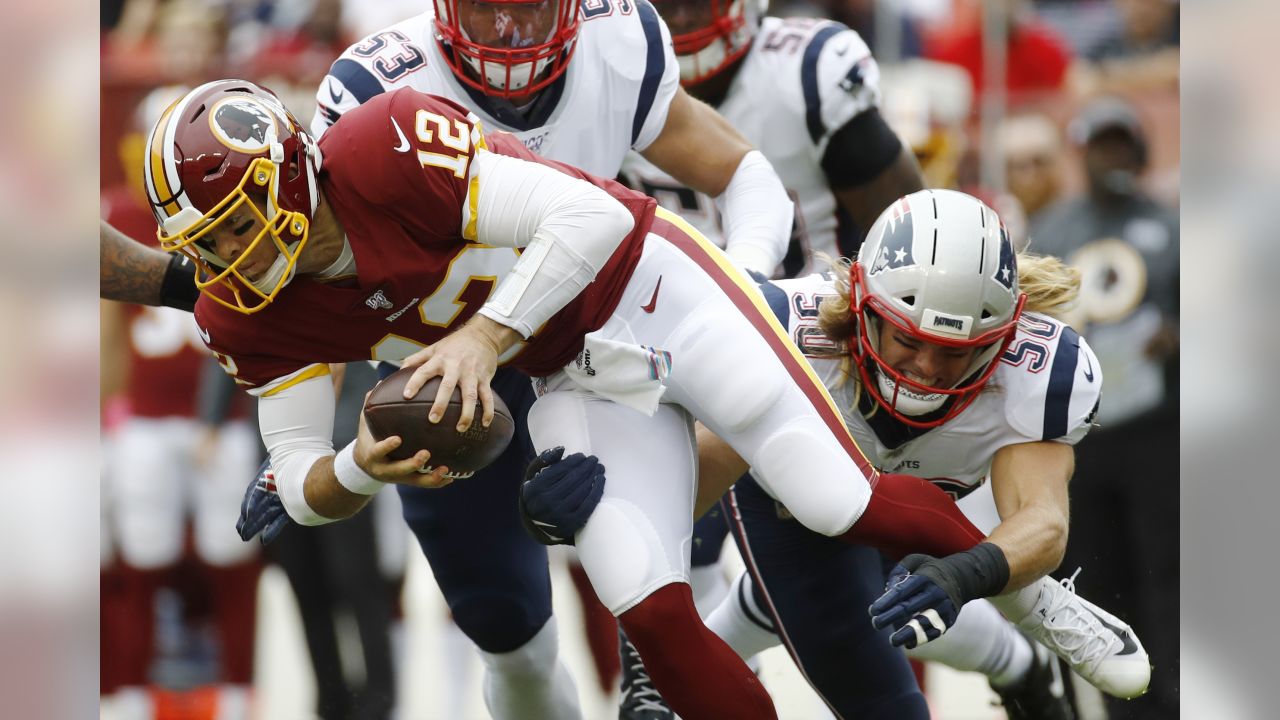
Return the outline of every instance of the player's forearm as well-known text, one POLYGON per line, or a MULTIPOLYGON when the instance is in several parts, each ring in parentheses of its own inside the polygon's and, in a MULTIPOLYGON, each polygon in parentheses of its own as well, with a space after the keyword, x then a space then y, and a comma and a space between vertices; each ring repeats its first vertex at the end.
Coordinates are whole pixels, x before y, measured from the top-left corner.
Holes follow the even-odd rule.
POLYGON ((475 218, 476 239, 490 245, 525 248, 509 274, 499 284, 479 313, 528 337, 581 293, 591 283, 634 228, 635 220, 627 208, 601 188, 539 164, 489 153, 478 153, 472 164, 472 176, 479 179, 479 196, 475 218))
POLYGON ((726 189, 715 200, 724 222, 727 254, 742 266, 769 276, 781 262, 787 251, 794 219, 794 205, 771 165, 761 152, 753 150, 744 156, 726 189))
POLYGON ((334 455, 318 459, 312 466, 305 480, 303 491, 307 505, 318 515, 327 520, 338 520, 350 517, 360 511, 371 499, 372 495, 357 494, 346 489, 339 483, 334 470, 334 455))
POLYGON ((159 305, 162 283, 170 256, 134 241, 106 222, 100 220, 100 296, 105 299, 148 305, 159 305))
POLYGON ((1054 508, 1032 505, 1023 508, 1004 520, 991 534, 988 541, 998 546, 1004 552, 1009 568, 1009 580, 1004 592, 1021 589, 1056 569, 1062 561, 1067 542, 1068 530, 1066 516, 1054 508))

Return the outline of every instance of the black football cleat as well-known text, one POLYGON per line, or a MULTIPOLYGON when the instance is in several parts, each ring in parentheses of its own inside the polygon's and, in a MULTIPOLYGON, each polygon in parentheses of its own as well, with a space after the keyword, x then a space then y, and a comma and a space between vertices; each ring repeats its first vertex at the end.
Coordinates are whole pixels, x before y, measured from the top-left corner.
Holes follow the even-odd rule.
POLYGON ((627 638, 624 632, 619 627, 619 644, 621 660, 621 692, 618 720, 678 720, 675 714, 661 697, 657 689, 653 685, 636 648, 627 638))
POLYGON ((1034 657, 1027 675, 1015 686, 1002 689, 993 688, 998 694, 1010 720, 1075 720, 1075 715, 1068 698, 1066 681, 1058 658, 1038 643, 1031 641, 1034 657))

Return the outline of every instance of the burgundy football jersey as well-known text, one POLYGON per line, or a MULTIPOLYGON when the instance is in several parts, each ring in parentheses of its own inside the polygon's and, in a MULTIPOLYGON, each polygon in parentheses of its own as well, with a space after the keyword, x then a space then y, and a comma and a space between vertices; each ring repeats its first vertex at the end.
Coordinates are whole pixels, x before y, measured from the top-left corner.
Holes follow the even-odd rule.
MULTIPOLYGON (((357 267, 356 278, 325 283, 309 277, 296 277, 267 308, 247 317, 202 297, 196 307, 197 322, 208 334, 208 343, 241 385, 255 388, 314 364, 374 359, 397 361, 457 329, 479 309, 518 260, 518 250, 483 245, 465 240, 462 225, 468 188, 468 167, 476 149, 467 110, 452 102, 406 88, 374 98, 343 116, 319 141, 324 160, 318 181, 349 239, 357 267)), ((653 215, 654 201, 621 185, 533 155, 509 134, 495 133, 483 139, 490 151, 548 165, 606 190, 632 212, 635 226, 591 284, 526 342, 499 360, 534 376, 550 374, 567 364, 582 349, 583 335, 601 327, 612 312, 640 256, 653 215)))

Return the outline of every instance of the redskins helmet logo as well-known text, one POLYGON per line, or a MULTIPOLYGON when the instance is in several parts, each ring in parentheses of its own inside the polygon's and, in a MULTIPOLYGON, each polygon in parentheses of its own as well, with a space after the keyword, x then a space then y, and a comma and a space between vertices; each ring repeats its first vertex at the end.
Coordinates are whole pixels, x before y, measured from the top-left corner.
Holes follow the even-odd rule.
POLYGON ((226 98, 218 102, 211 111, 209 121, 214 137, 220 142, 233 150, 247 154, 256 154, 266 151, 269 145, 278 136, 274 114, 256 98, 246 96, 226 98))

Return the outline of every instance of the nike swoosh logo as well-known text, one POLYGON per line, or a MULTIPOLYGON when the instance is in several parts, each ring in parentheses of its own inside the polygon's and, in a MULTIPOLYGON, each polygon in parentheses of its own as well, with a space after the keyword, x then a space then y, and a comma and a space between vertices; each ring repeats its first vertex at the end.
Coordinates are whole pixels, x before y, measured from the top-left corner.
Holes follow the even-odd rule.
POLYGON ((394 118, 391 118, 391 122, 400 140, 400 144, 393 148, 395 151, 403 153, 408 151, 410 148, 409 141, 394 118))
POLYGON ((345 96, 345 89, 335 93, 334 91, 335 83, 332 79, 327 85, 328 92, 330 97, 335 104, 340 104, 345 96))
POLYGON ((198 333, 206 345, 211 342, 209 333, 203 328, 198 325, 196 325, 198 333))
POLYGON ((1117 655, 1126 655, 1135 653, 1137 650, 1137 646, 1131 638, 1128 632, 1117 627, 1108 622, 1091 610, 1089 610, 1090 614, 1094 616, 1103 626, 1110 630, 1121 639, 1123 646, 1122 651, 1117 655))
POLYGON ((653 292, 653 294, 648 304, 641 307, 642 310, 646 313, 653 313, 656 308, 656 303, 662 280, 662 276, 660 276, 653 292))
POLYGON ((842 57, 846 54, 849 49, 847 45, 835 51, 834 51, 836 55, 842 57))
POLYGON ((1091 383, 1094 381, 1094 372, 1092 366, 1091 361, 1087 355, 1086 356, 1087 369, 1084 373, 1086 380, 1091 383))

